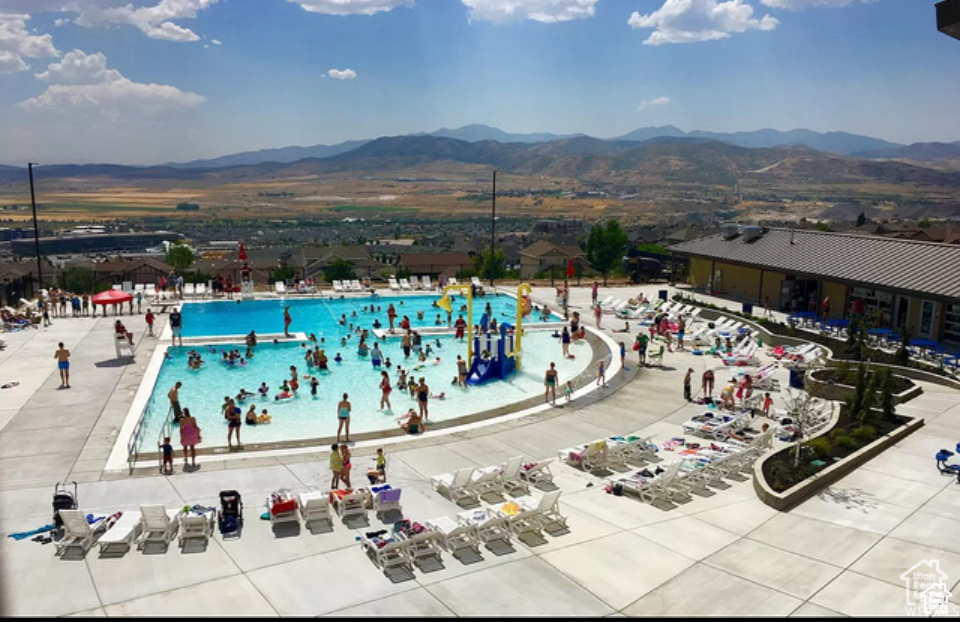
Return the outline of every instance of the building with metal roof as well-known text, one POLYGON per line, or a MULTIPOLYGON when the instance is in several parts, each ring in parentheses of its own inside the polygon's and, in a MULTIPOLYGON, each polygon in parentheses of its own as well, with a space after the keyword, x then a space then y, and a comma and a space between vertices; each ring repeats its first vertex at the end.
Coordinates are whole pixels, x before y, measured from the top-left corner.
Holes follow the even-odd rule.
POLYGON ((907 327, 917 336, 960 343, 960 245, 912 240, 796 229, 725 225, 721 233, 676 244, 669 249, 673 254, 690 258, 689 280, 694 287, 763 305, 768 299, 771 308, 787 311, 822 310, 824 297, 830 299, 829 316, 843 318, 855 300, 875 325, 897 329, 907 327))

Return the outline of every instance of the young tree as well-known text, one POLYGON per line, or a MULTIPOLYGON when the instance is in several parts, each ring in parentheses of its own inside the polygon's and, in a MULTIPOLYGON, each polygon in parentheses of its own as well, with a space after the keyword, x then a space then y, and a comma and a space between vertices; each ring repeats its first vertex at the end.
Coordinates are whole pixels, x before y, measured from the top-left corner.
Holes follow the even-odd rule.
POLYGON ((77 266, 73 266, 64 271, 63 276, 63 287, 67 291, 79 294, 90 293, 94 293, 96 289, 96 275, 94 271, 88 268, 77 266))
POLYGON ((802 443, 806 440, 822 426, 827 415, 826 409, 831 408, 832 415, 832 403, 815 397, 804 391, 788 389, 783 398, 786 411, 797 427, 794 449, 794 468, 798 468, 802 443))
POLYGON ((190 248, 182 244, 176 244, 169 247, 166 254, 166 262, 172 266, 177 272, 181 272, 185 270, 193 263, 194 257, 193 253, 190 248))
POLYGON ((489 250, 474 258, 475 269, 482 280, 488 281, 492 279, 495 280, 503 278, 506 273, 506 260, 503 251, 499 249, 495 249, 492 257, 489 250))
POLYGON ((324 269, 324 277, 328 282, 332 282, 334 280, 348 280, 356 278, 352 266, 348 261, 341 259, 337 259, 324 269))
POLYGON ((617 220, 610 220, 605 223, 597 223, 592 227, 586 242, 586 251, 588 259, 603 276, 604 280, 604 286, 606 286, 608 273, 620 263, 629 243, 629 239, 617 220))

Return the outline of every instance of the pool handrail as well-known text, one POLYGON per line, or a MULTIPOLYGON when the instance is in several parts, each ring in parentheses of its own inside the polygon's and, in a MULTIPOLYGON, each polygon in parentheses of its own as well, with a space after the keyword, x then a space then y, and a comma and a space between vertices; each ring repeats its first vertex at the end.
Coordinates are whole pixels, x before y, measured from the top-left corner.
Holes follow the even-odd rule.
MULTIPOLYGON (((129 473, 132 474, 139 456, 140 450, 142 443, 142 434, 149 402, 143 408, 127 444, 128 456, 127 460, 129 473)), ((172 424, 172 404, 169 409, 164 423, 161 427, 161 435, 160 439, 164 438, 164 433, 170 431, 172 424)))

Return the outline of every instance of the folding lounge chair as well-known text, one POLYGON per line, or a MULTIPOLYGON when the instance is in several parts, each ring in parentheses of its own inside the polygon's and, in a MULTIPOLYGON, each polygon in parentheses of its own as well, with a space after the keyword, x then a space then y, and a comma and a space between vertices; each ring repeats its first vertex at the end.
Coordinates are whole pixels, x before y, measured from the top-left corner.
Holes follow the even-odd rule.
POLYGON ((652 505, 662 504, 671 501, 673 497, 671 488, 681 469, 681 461, 674 461, 668 465, 665 471, 657 478, 649 482, 638 491, 641 500, 652 505))
POLYGON ((439 534, 441 544, 450 553, 456 555, 458 551, 470 550, 479 555, 480 540, 477 526, 473 524, 462 524, 446 516, 426 521, 426 527, 439 534))
POLYGON ((309 528, 311 523, 319 521, 328 521, 332 527, 333 522, 328 493, 317 491, 311 491, 298 494, 299 508, 302 522, 309 528))
POLYGON ((184 296, 195 297, 195 283, 185 283, 183 291, 184 296))
POLYGON ((558 458, 572 465, 578 465, 586 471, 591 471, 606 467, 607 463, 607 444, 605 440, 598 440, 585 445, 576 446, 558 451, 558 458))
POLYGON ((385 572, 392 567, 410 567, 411 561, 408 552, 407 542, 394 537, 385 539, 375 538, 369 538, 362 534, 359 538, 362 550, 385 572))
POLYGON ((139 507, 142 519, 142 531, 138 541, 138 548, 142 549, 148 544, 155 543, 168 545, 176 535, 179 528, 180 509, 168 510, 162 505, 143 505, 139 507))
POLYGON ((421 284, 425 290, 432 291, 434 288, 429 276, 421 276, 421 284))
POLYGON ((475 469, 471 477, 470 486, 475 494, 479 497, 489 494, 500 494, 503 490, 503 486, 500 477, 501 467, 492 466, 481 469, 475 469))
POLYGON ((272 526, 283 523, 297 523, 299 526, 300 518, 299 506, 297 497, 284 490, 280 490, 266 498, 266 506, 268 510, 269 518, 272 526))
POLYGON ((216 523, 216 510, 213 508, 200 511, 191 510, 187 513, 180 515, 180 527, 178 539, 178 544, 182 549, 187 539, 194 539, 201 540, 205 546, 213 534, 216 523))
POLYGON ((501 489, 510 494, 514 494, 518 491, 525 493, 529 493, 529 487, 526 481, 522 477, 522 457, 517 457, 509 458, 504 464, 500 470, 499 475, 501 489))
POLYGON ((402 508, 400 502, 402 489, 385 486, 377 487, 372 487, 373 495, 373 508, 377 517, 387 512, 394 510, 402 514, 402 508))
POLYGON ((355 491, 337 498, 336 507, 338 515, 343 521, 352 516, 361 516, 366 517, 366 504, 364 496, 362 493, 355 491))
POLYGON ((336 292, 343 292, 344 290, 342 283, 340 280, 333 280, 332 282, 333 290, 336 292))
POLYGON ((458 282, 456 277, 449 277, 448 281, 448 285, 450 285, 454 286, 458 285, 458 282))
POLYGON ((442 537, 440 533, 427 529, 425 531, 408 537, 404 540, 407 546, 407 554, 412 562, 416 563, 420 560, 431 557, 436 558, 437 561, 441 561, 441 554, 440 552, 442 537))
POLYGON ((459 524, 476 527, 478 539, 488 548, 491 542, 500 541, 509 544, 511 535, 507 519, 498 515, 490 508, 483 508, 457 514, 457 520, 459 524))
POLYGON ((107 523, 106 516, 89 525, 85 515, 79 510, 62 509, 58 511, 63 525, 64 535, 62 539, 56 542, 56 555, 62 555, 68 548, 79 547, 84 555, 91 548, 97 538, 105 532, 107 523))
POLYGON ((475 503, 479 503, 479 498, 472 487, 473 467, 468 467, 457 470, 454 474, 443 474, 432 477, 431 482, 436 490, 447 497, 455 503, 459 504, 464 501, 475 503))
POLYGON ((353 291, 360 292, 364 289, 359 280, 351 280, 351 287, 353 291))
POLYGON ((553 484, 553 476, 549 466, 554 461, 551 457, 538 462, 525 464, 521 467, 520 476, 529 483, 535 486, 539 484, 553 484))
POLYGON ((400 291, 401 287, 399 283, 396 278, 388 278, 389 289, 393 291, 400 291))
POLYGON ((409 276, 409 280, 413 290, 419 290, 423 288, 418 277, 416 276, 409 276))
POLYGON ((472 285, 479 287, 482 287, 482 284, 478 276, 473 276, 472 278, 471 276, 471 281, 472 285))
POLYGON ((526 511, 536 512, 536 518, 539 523, 540 527, 549 532, 567 528, 567 518, 562 515, 559 510, 559 498, 562 491, 558 489, 544 494, 538 502, 531 496, 520 497, 516 500, 526 511))
POLYGON ((140 534, 142 526, 142 517, 138 511, 123 511, 120 518, 97 542, 101 556, 114 555, 121 555, 130 550, 140 534))
POLYGON ((206 284, 202 283, 197 283, 195 286, 195 291, 196 297, 203 299, 207 297, 207 288, 206 284))
POLYGON ((409 280, 407 279, 400 279, 400 285, 402 290, 404 290, 409 291, 413 289, 409 280))
POLYGON ((281 281, 275 281, 275 293, 282 296, 286 294, 285 284, 281 281))

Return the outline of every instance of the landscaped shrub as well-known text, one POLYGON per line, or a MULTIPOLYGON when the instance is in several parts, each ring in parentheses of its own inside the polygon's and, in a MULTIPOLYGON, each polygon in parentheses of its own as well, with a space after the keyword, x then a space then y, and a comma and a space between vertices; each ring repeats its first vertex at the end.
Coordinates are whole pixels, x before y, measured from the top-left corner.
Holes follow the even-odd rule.
POLYGON ((869 442, 877 437, 876 429, 870 425, 864 425, 854 428, 851 434, 853 437, 862 442, 869 442))
POLYGON ((805 446, 809 448, 813 453, 815 459, 822 460, 829 459, 833 450, 831 441, 828 437, 822 436, 810 440, 805 443, 805 446))

